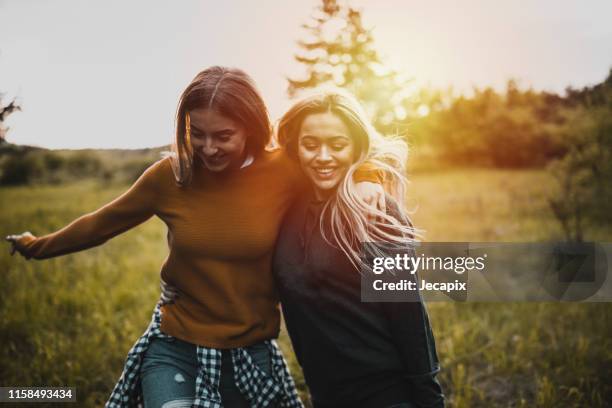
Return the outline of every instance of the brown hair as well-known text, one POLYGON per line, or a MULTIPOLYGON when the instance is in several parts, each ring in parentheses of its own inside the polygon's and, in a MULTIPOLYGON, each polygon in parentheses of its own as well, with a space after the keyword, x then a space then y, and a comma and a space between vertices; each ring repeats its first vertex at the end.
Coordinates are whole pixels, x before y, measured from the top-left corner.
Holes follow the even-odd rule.
POLYGON ((176 181, 181 185, 189 184, 192 174, 194 156, 189 137, 190 132, 186 125, 189 111, 200 108, 211 109, 241 124, 247 133, 246 149, 249 154, 256 157, 263 152, 271 137, 271 125, 267 109, 259 92, 252 78, 241 69, 214 66, 199 72, 183 92, 179 100, 176 116, 176 133, 172 148, 171 161, 176 181))

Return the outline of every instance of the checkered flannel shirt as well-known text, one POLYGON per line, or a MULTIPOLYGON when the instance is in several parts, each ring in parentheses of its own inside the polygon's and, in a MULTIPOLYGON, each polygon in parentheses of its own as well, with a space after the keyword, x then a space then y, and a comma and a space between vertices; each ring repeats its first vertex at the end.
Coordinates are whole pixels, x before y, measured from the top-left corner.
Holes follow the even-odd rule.
MULTIPOLYGON (((272 376, 268 376, 255 365, 247 351, 243 348, 230 349, 234 371, 234 376, 237 387, 249 402, 252 408, 260 408, 272 406, 283 408, 304 408, 297 394, 296 388, 285 361, 275 341, 268 339, 265 343, 270 351, 272 363, 272 376)), ((105 406, 107 408, 122 408, 143 407, 143 402, 140 381, 140 370, 144 355, 153 338, 171 338, 160 331, 161 321, 161 300, 155 307, 151 323, 145 332, 134 345, 128 354, 122 374, 105 406)), ((221 373, 221 350, 197 345, 198 370, 193 407, 202 408, 222 408, 219 386, 221 373)))

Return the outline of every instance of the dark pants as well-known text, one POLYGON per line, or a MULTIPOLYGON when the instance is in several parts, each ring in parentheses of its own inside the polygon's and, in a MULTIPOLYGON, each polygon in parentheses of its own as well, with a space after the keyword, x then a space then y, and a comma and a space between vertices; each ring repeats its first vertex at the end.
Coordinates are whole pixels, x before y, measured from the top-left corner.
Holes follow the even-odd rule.
POLYGON ((406 379, 404 383, 377 393, 369 397, 365 400, 346 403, 339 403, 327 404, 313 401, 314 408, 445 408, 445 398, 440 385, 436 377, 438 374, 429 374, 427 375, 417 376, 406 379))

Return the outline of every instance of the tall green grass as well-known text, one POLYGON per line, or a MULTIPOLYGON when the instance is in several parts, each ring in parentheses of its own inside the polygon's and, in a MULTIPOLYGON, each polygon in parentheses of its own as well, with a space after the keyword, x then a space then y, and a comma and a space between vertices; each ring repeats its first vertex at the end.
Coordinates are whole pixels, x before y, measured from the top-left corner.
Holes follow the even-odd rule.
MULTIPOLYGON (((147 327, 153 307, 159 296, 159 268, 166 254, 165 228, 159 220, 151 220, 100 247, 80 253, 46 261, 28 261, 8 255, 8 243, 0 255, 0 386, 76 386, 79 406, 100 406, 105 402, 122 369, 125 357, 132 344, 147 327)), ((612 307, 608 304, 477 304, 431 303, 429 308, 443 368, 440 377, 451 407, 605 407, 612 398, 610 383, 612 376, 612 307)), ((546 198, 549 176, 542 171, 447 170, 416 174, 409 189, 409 207, 418 207, 413 216, 415 223, 426 231, 428 241, 537 241, 561 238, 561 231, 547 209, 546 198)), ((122 192, 126 187, 86 182, 59 187, 0 188, 0 223, 3 235, 29 230, 35 234, 42 234, 55 230, 82 214, 97 208, 122 192)), ((307 399, 305 384, 284 330, 280 341, 302 394, 307 399)), ((603 227, 590 231, 588 239, 612 241, 612 232, 603 227)))

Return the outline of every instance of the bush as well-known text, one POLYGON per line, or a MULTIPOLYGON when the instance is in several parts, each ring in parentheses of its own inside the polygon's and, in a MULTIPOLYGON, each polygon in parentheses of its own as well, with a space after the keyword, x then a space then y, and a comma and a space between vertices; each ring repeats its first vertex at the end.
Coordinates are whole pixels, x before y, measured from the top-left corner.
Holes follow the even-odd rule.
POLYGON ((23 155, 12 155, 4 158, 1 168, 0 184, 7 185, 15 185, 28 184, 44 173, 44 164, 36 155, 28 154, 23 155))
POLYGON ((591 225, 598 224, 611 225, 612 221, 611 203, 612 199, 612 142, 612 109, 603 106, 578 111, 568 126, 567 148, 568 152, 564 157, 551 163, 549 169, 557 180, 557 190, 555 195, 549 199, 549 204, 557 219, 561 224, 567 240, 582 241, 584 234, 584 230, 591 225))
POLYGON ((0 185, 20 185, 36 183, 55 184, 87 178, 103 178, 108 171, 98 156, 89 152, 72 152, 64 154, 46 150, 21 147, 17 146, 9 149, 3 149, 0 153, 0 185))

